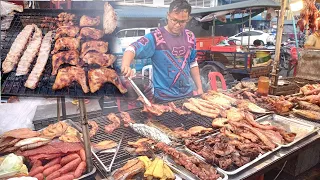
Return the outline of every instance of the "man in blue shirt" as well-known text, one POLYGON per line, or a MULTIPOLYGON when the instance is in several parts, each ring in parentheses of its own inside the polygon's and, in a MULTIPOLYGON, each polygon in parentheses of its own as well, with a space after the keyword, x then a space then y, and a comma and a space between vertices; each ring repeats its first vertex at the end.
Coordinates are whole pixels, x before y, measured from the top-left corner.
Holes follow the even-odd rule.
POLYGON ((186 0, 175 0, 170 4, 169 11, 167 15, 168 22, 166 26, 159 28, 153 32, 147 34, 136 42, 132 43, 125 51, 123 57, 121 71, 127 77, 132 76, 132 72, 130 65, 133 59, 141 59, 152 58, 153 73, 154 93, 156 102, 169 101, 185 97, 189 97, 193 95, 193 81, 196 86, 198 95, 203 93, 203 92, 198 65, 196 58, 196 42, 194 34, 185 28, 186 25, 190 18, 191 6, 186 0))

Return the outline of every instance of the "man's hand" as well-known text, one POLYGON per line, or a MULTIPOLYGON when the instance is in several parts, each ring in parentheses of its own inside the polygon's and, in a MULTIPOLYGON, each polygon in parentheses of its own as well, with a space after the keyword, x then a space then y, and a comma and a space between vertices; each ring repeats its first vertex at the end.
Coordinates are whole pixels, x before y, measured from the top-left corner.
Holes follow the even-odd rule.
POLYGON ((126 77, 132 77, 134 74, 133 70, 129 67, 131 66, 121 66, 121 73, 126 77))

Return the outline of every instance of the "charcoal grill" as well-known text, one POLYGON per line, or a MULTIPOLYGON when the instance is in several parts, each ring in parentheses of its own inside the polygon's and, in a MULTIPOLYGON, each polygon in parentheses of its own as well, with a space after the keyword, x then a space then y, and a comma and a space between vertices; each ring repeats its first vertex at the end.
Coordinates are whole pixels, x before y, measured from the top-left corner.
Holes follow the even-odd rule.
MULTIPOLYGON (((60 97, 65 96, 81 98, 95 97, 99 96, 100 97, 105 95, 110 96, 120 96, 122 95, 119 91, 113 84, 109 83, 105 83, 103 87, 95 93, 84 93, 78 83, 74 82, 70 86, 63 89, 54 91, 52 87, 55 80, 56 76, 51 76, 52 68, 52 55, 50 55, 43 74, 36 89, 32 90, 23 86, 26 81, 28 76, 31 71, 26 75, 22 76, 15 76, 15 70, 7 74, 3 74, 1 82, 2 86, 2 94, 7 95, 41 96, 42 97, 60 97)), ((44 17, 57 17, 58 13, 65 12, 71 13, 76 15, 74 23, 76 26, 79 22, 79 20, 82 15, 96 16, 100 16, 101 20, 100 27, 96 27, 99 29, 102 29, 102 24, 103 10, 67 10, 35 9, 27 9, 22 13, 17 13, 14 17, 12 21, 11 25, 7 32, 6 38, 1 42, 2 47, 1 50, 1 63, 3 62, 12 44, 16 37, 26 25, 34 23, 35 24, 42 29, 43 33, 44 34, 48 32, 50 28, 42 28, 40 27, 41 21, 44 17)), ((114 36, 112 35, 105 35, 102 40, 110 42, 109 40, 114 36)), ((89 69, 95 67, 90 65, 85 65, 84 68, 87 72, 89 69)), ((34 68, 33 67, 36 61, 35 59, 30 68, 34 68)), ((55 43, 52 43, 51 51, 53 48, 55 43)))

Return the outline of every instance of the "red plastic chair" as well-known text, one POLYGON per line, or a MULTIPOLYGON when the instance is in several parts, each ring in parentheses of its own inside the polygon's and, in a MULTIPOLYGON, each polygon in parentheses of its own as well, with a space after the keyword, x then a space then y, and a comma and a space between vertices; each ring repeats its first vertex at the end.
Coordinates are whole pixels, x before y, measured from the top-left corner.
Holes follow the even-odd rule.
POLYGON ((60 5, 63 4, 67 3, 67 9, 71 9, 71 0, 51 0, 50 5, 51 10, 52 9, 54 4, 56 9, 60 9, 60 5))
POLYGON ((218 72, 211 72, 208 74, 208 78, 210 82, 211 89, 216 91, 217 89, 217 87, 216 78, 219 77, 222 84, 222 88, 223 90, 227 90, 227 88, 225 80, 222 74, 218 72))

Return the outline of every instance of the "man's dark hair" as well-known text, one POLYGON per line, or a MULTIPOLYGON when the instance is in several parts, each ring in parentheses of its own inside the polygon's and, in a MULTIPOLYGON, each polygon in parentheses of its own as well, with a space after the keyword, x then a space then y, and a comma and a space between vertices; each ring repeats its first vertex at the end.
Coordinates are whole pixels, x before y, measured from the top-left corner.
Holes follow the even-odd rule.
POLYGON ((260 40, 256 40, 253 42, 254 46, 261 46, 262 45, 262 41, 260 40))
POLYGON ((169 13, 174 12, 178 12, 178 13, 183 11, 186 10, 187 10, 187 11, 190 16, 191 10, 191 5, 185 0, 175 0, 171 2, 170 5, 169 9, 169 13))

